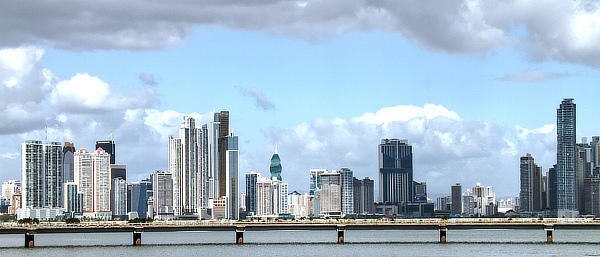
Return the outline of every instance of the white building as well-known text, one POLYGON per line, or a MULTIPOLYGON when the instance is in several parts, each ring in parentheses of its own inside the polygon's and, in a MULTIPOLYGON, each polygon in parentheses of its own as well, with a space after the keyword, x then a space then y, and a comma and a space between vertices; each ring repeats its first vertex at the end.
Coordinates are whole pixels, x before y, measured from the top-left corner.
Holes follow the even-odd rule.
POLYGON ((62 185, 63 181, 62 172, 62 145, 58 142, 48 142, 43 145, 41 141, 29 140, 22 144, 21 150, 22 166, 22 208, 30 208, 61 207, 62 203, 62 185))
POLYGON ((110 188, 111 184, 110 177, 110 155, 100 148, 91 153, 84 148, 80 148, 74 155, 74 175, 79 191, 83 193, 83 211, 85 216, 101 218, 110 218, 111 214, 110 197, 110 188))

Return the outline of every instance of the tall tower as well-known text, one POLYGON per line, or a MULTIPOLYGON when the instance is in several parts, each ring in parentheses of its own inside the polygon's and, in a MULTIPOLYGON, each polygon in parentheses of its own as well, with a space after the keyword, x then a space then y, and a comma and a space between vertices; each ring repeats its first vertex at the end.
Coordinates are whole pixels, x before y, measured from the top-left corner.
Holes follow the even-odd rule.
POLYGON ((237 198, 238 188, 239 158, 238 137, 232 134, 226 137, 227 139, 227 145, 225 157, 226 162, 225 171, 225 179, 226 183, 225 188, 225 197, 229 198, 228 217, 226 218, 237 220, 239 212, 238 205, 238 196, 237 198))
POLYGON ((451 214, 458 214, 458 215, 462 214, 463 207, 462 196, 462 187, 459 183, 454 184, 456 185, 451 186, 451 214))
POLYGON ((116 164, 115 160, 116 150, 115 144, 113 138, 113 134, 110 134, 107 138, 106 140, 96 141, 95 149, 101 148, 107 153, 110 155, 110 164, 116 164))
POLYGON ((62 198, 63 175, 62 160, 62 145, 58 142, 48 142, 43 145, 41 141, 29 140, 22 144, 22 180, 23 208, 32 207, 61 207, 63 203, 62 198))
POLYGON ((353 179, 353 171, 347 168, 343 168, 340 170, 341 178, 341 207, 342 215, 355 213, 354 208, 354 198, 353 200, 354 195, 353 190, 354 192, 353 179))
POLYGON ((279 156, 277 152, 277 147, 276 145, 275 152, 271 158, 270 169, 271 179, 276 178, 280 181, 282 181, 281 173, 282 171, 281 161, 279 156))
POLYGON ((576 149, 576 106, 573 102, 573 98, 564 98, 557 110, 557 163, 556 174, 557 192, 556 207, 559 212, 558 216, 565 216, 559 213, 566 211, 573 214, 577 214, 572 212, 577 210, 577 202, 576 149))
POLYGON ((253 213, 255 216, 257 213, 257 183, 260 179, 260 174, 255 172, 255 171, 250 172, 252 173, 247 173, 245 174, 246 178, 246 211, 249 213, 253 213))
POLYGON ((383 139, 379 147, 379 201, 385 203, 405 203, 412 202, 413 196, 413 177, 412 154, 412 146, 408 144, 408 140, 390 139, 383 139))
POLYGON ((228 148, 229 138, 229 111, 222 111, 219 113, 219 122, 220 122, 218 138, 218 173, 216 174, 217 178, 218 197, 222 197, 227 195, 227 162, 226 157, 228 148))
POLYGON ((64 145, 62 153, 63 153, 63 183, 68 182, 73 182, 74 180, 74 162, 73 155, 76 150, 75 151, 74 144, 71 142, 65 142, 64 145))
POLYGON ((202 169, 201 160, 202 156, 199 151, 203 148, 198 144, 198 140, 203 138, 199 134, 202 130, 196 127, 195 119, 191 117, 185 116, 179 130, 179 139, 169 135, 169 171, 172 175, 173 191, 173 201, 174 215, 194 214, 198 213, 202 203, 201 196, 203 183, 199 168, 202 169))

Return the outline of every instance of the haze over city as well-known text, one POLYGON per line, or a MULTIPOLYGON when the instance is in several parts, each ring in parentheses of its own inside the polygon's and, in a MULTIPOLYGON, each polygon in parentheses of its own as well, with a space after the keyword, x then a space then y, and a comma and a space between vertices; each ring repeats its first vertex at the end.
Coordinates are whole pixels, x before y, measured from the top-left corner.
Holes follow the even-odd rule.
POLYGON ((415 181, 426 181, 430 198, 448 193, 456 181, 470 188, 477 182, 494 187, 499 197, 519 195, 519 157, 531 152, 545 172, 556 160, 556 109, 563 98, 574 98, 577 105, 577 138, 600 135, 600 121, 595 117, 600 96, 597 92, 600 62, 600 25, 599 4, 593 1, 523 1, 381 2, 357 1, 259 1, 237 4, 230 1, 171 2, 168 6, 142 2, 67 3, 63 0, 42 3, 18 2, 2 3, 0 13, 0 50, 0 181, 21 178, 20 147, 25 140, 73 141, 76 148, 90 148, 113 132, 117 150, 117 163, 127 164, 128 181, 139 181, 155 170, 167 170, 168 135, 176 134, 184 115, 195 117, 200 125, 211 121, 213 111, 230 110, 230 126, 240 140, 240 176, 253 170, 266 175, 276 144, 283 166, 282 176, 291 190, 308 191, 310 168, 352 168, 356 177, 370 177, 377 182, 377 146, 382 138, 405 138, 413 145, 415 181))

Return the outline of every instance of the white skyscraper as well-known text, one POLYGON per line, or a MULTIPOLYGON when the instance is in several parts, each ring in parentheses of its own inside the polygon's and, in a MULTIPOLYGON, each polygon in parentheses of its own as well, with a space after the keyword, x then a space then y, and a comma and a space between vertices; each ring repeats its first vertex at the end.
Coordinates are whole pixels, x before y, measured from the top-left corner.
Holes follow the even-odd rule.
POLYGON ((261 178, 256 185, 257 189, 256 204, 256 212, 257 216, 273 215, 273 185, 272 180, 265 178, 261 178))
POLYGON ((43 145, 41 141, 29 140, 22 144, 22 192, 23 196, 22 205, 23 208, 53 208, 62 206, 62 171, 62 145, 58 142, 48 142, 43 145))
POLYGON ((84 215, 99 218, 110 218, 111 214, 110 197, 110 188, 111 184, 110 177, 110 155, 100 148, 91 153, 84 148, 80 148, 74 155, 75 182, 77 183, 79 189, 83 194, 83 209, 84 215))

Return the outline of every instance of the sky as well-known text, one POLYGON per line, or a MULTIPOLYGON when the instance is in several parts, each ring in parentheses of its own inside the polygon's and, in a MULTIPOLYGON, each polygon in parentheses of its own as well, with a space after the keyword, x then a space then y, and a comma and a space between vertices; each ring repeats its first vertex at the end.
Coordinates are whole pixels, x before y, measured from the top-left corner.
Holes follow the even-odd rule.
POLYGON ((336 169, 351 168, 357 178, 371 177, 378 184, 377 146, 383 138, 407 139, 413 147, 414 180, 427 182, 429 198, 450 194, 450 186, 458 182, 468 189, 477 183, 495 187, 498 197, 519 196, 519 158, 529 152, 545 172, 556 162, 556 110, 563 98, 574 98, 577 105, 577 138, 600 135, 598 82, 600 77, 600 3, 596 1, 573 1, 481 0, 460 1, 324 0, 292 1, 287 0, 151 1, 123 0, 87 1, 52 0, 46 1, 3 1, 0 8, 0 181, 21 178, 20 147, 25 140, 73 141, 76 148, 93 149, 95 142, 113 134, 117 149, 116 162, 127 165, 129 182, 140 181, 156 170, 167 170, 168 134, 177 135, 184 114, 195 117, 200 125, 210 122, 213 111, 230 110, 230 127, 240 140, 240 188, 244 189, 244 174, 254 170, 268 177, 271 156, 277 146, 283 168, 282 176, 291 191, 308 192, 310 168, 336 169))

